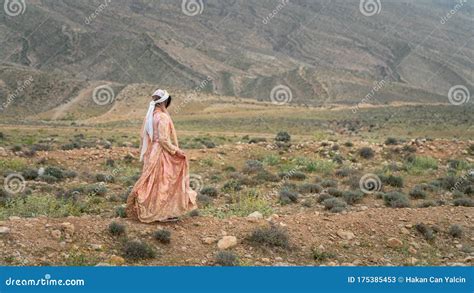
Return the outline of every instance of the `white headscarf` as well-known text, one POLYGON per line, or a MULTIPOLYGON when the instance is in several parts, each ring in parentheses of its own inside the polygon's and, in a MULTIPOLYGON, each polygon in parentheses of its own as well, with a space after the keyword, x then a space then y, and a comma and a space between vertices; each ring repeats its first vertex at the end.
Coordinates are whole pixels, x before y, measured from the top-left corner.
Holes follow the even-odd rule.
POLYGON ((156 96, 160 97, 160 99, 153 101, 150 102, 148 110, 146 115, 145 124, 142 142, 140 161, 143 161, 144 154, 146 153, 148 146, 148 141, 146 137, 148 135, 152 141, 153 137, 153 113, 156 105, 166 101, 169 97, 168 91, 159 89, 154 92, 152 96, 156 96))

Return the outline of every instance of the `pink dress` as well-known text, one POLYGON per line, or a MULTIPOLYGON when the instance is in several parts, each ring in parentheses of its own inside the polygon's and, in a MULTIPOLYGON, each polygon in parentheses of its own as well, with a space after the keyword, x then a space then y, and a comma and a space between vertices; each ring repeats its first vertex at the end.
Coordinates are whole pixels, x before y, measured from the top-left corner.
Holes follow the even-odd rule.
POLYGON ((149 135, 141 139, 148 139, 148 147, 144 157, 143 171, 127 200, 127 216, 148 223, 156 221, 163 221, 169 218, 178 217, 188 212, 197 208, 196 199, 197 193, 189 187, 189 167, 187 159, 174 155, 178 149, 178 143, 173 123, 169 115, 158 108, 153 112, 153 140, 151 141, 149 135))

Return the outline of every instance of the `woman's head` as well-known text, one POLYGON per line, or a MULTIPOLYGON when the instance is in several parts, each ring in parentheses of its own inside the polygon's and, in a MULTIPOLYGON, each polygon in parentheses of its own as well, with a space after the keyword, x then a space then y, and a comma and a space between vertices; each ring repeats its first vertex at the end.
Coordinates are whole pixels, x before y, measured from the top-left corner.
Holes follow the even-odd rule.
POLYGON ((156 104, 156 106, 160 106, 162 105, 166 108, 168 108, 170 106, 172 99, 171 95, 169 95, 167 91, 159 89, 160 90, 156 90, 152 96, 153 101, 155 101, 164 100, 161 102, 156 104))

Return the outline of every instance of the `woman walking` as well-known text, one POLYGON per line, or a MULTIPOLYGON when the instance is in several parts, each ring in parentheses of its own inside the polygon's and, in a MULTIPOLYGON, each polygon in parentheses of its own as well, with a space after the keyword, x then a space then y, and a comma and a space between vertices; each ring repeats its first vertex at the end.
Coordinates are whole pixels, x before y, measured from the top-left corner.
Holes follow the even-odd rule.
POLYGON ((172 221, 177 220, 179 216, 197 208, 196 201, 196 192, 191 189, 189 183, 189 168, 185 153, 179 147, 174 126, 167 109, 171 103, 172 98, 167 91, 159 89, 152 96, 148 111, 143 124, 141 135, 141 148, 140 161, 143 161, 143 170, 141 176, 135 185, 127 200, 127 216, 147 223, 158 221, 172 221))

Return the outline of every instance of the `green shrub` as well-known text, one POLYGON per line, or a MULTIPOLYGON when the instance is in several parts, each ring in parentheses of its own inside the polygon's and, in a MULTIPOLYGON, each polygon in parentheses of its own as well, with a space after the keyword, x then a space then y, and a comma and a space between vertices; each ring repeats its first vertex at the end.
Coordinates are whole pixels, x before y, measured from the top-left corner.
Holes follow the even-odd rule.
POLYGON ((279 200, 281 204, 297 203, 299 195, 297 192, 289 190, 285 188, 279 191, 279 200))
POLYGON ((167 230, 161 229, 162 230, 155 231, 153 234, 153 238, 161 243, 165 244, 169 244, 171 241, 171 232, 167 230))
POLYGON ((121 206, 120 206, 115 209, 115 215, 116 217, 125 218, 127 217, 126 210, 126 208, 121 206))
POLYGON ((39 175, 37 170, 35 169, 27 169, 23 171, 22 170, 21 174, 25 179, 26 180, 35 180, 39 175))
POLYGON ((455 224, 456 225, 451 225, 448 232, 452 237, 457 238, 461 238, 463 234, 463 230, 462 226, 455 224))
POLYGON ((232 179, 228 181, 223 185, 222 190, 225 192, 232 192, 239 191, 243 189, 243 185, 241 180, 236 179, 232 179))
POLYGON ((347 206, 346 202, 338 198, 336 198, 332 197, 334 198, 329 198, 324 200, 322 203, 324 205, 325 209, 329 210, 332 212, 339 212, 346 208, 347 206))
POLYGON ((258 172, 263 170, 263 163, 257 160, 250 160, 246 161, 245 165, 242 171, 245 174, 254 174, 258 172))
POLYGON ((342 197, 343 193, 344 192, 336 188, 335 188, 332 187, 327 189, 327 193, 334 197, 342 197))
POLYGON ((276 182, 280 181, 279 177, 272 173, 266 170, 261 170, 256 174, 255 179, 256 180, 260 182, 276 182))
POLYGON ((285 179, 296 180, 301 181, 306 179, 306 175, 303 173, 299 171, 292 171, 288 172, 280 173, 279 176, 281 179, 285 179))
POLYGON ((138 240, 128 240, 124 243, 123 248, 123 257, 127 259, 132 260, 150 259, 154 258, 156 254, 154 250, 147 244, 138 240))
POLYGON ((327 180, 323 180, 320 184, 322 187, 326 188, 333 187, 337 187, 338 184, 337 181, 330 179, 325 179, 327 180))
POLYGON ((291 141, 291 137, 287 132, 283 131, 279 132, 278 132, 275 138, 275 141, 280 142, 289 142, 291 141))
POLYGON ((239 265, 239 261, 237 256, 235 253, 228 251, 220 251, 216 254, 215 258, 215 262, 217 265, 224 266, 237 266, 239 265))
POLYGON ((435 159, 431 157, 416 156, 408 157, 405 167, 408 173, 416 175, 421 174, 427 170, 437 170, 438 168, 438 161, 435 159))
POLYGON ((384 185, 400 188, 404 186, 404 181, 402 177, 398 176, 391 175, 391 174, 387 176, 380 174, 378 176, 384 185))
POLYGON ((435 201, 431 200, 427 200, 429 201, 423 201, 422 203, 418 204, 418 207, 421 208, 425 208, 438 206, 438 205, 435 201))
POLYGON ((332 253, 330 253, 323 251, 318 250, 320 249, 314 248, 312 250, 312 257, 315 261, 320 262, 327 261, 325 260, 331 259, 336 257, 336 255, 332 253))
POLYGON ((197 196, 197 200, 200 204, 204 206, 208 206, 212 204, 212 198, 204 194, 198 194, 197 196))
POLYGON ((96 183, 98 184, 93 184, 85 186, 84 189, 84 193, 93 196, 105 196, 108 190, 105 184, 101 183, 96 183))
POLYGON ((334 162, 323 160, 318 160, 316 161, 309 161, 305 162, 306 167, 305 168, 307 172, 316 172, 314 173, 324 174, 328 175, 332 173, 335 167, 335 166, 334 162))
POLYGON ((343 191, 342 198, 348 203, 346 204, 352 205, 359 202, 363 199, 364 195, 365 194, 359 191, 345 191, 344 193, 343 191))
POLYGON ((50 175, 43 175, 45 174, 38 176, 37 178, 41 181, 45 182, 49 184, 53 184, 59 181, 58 178, 55 177, 50 175))
POLYGON ((388 137, 385 141, 385 145, 396 145, 398 144, 398 140, 397 139, 392 137, 388 137))
POLYGON ((281 228, 274 225, 270 225, 269 227, 258 228, 254 230, 248 239, 251 243, 261 245, 267 246, 289 248, 289 237, 287 232, 281 228))
POLYGON ((200 193, 206 195, 210 197, 216 197, 218 196, 218 192, 216 188, 211 186, 207 186, 209 187, 203 187, 200 191, 200 193))
POLYGON ((383 198, 385 205, 394 208, 400 208, 409 207, 409 200, 406 195, 400 192, 390 192, 385 194, 383 198))
POLYGON ((2 196, 4 200, 4 206, 0 208, 0 218, 4 219, 10 216, 31 217, 46 216, 56 218, 56 217, 79 216, 84 212, 88 212, 87 207, 81 208, 69 200, 62 200, 50 195, 31 195, 24 197, 14 197, 2 196))
POLYGON ((338 177, 343 177, 341 178, 347 177, 353 173, 353 170, 348 168, 342 168, 344 169, 339 169, 335 171, 335 175, 338 177))
POLYGON ((302 183, 298 188, 299 192, 303 194, 314 193, 319 193, 322 191, 322 187, 320 185, 313 183, 302 183))
POLYGON ((108 227, 109 233, 114 236, 120 236, 124 234, 125 234, 125 230, 126 230, 124 225, 114 221, 108 227))
POLYGON ((409 193, 410 197, 416 199, 425 199, 427 196, 426 192, 419 186, 415 186, 409 193))
POLYGON ((359 150, 359 154, 362 158, 366 159, 370 159, 374 157, 375 156, 375 152, 369 147, 364 147, 359 150))
POLYGON ((354 145, 352 142, 348 141, 349 142, 345 142, 344 145, 345 146, 349 148, 353 147, 354 145))
POLYGON ((96 182, 104 182, 113 183, 115 182, 115 178, 111 175, 99 173, 95 175, 95 178, 96 182))
POLYGON ((458 198, 454 200, 453 203, 456 206, 461 206, 470 207, 474 207, 474 200, 469 198, 458 198))
POLYGON ((273 155, 269 155, 265 157, 264 156, 263 162, 268 165, 273 166, 278 165, 280 162, 280 157, 273 155))
POLYGON ((422 223, 420 223, 415 225, 415 229, 422 235, 425 240, 430 241, 434 239, 435 237, 435 233, 433 229, 426 225, 422 223))
POLYGON ((53 166, 49 166, 45 168, 44 171, 43 175, 48 176, 52 176, 60 180, 64 178, 64 170, 58 167, 53 166))

